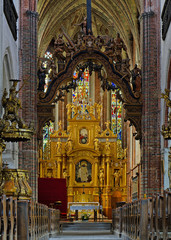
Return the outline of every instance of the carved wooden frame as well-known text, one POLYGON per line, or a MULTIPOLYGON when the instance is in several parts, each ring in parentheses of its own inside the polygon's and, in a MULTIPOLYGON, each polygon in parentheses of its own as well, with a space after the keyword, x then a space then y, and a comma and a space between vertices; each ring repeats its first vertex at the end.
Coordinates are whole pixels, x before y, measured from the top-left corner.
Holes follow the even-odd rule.
POLYGON ((141 139, 141 126, 142 104, 142 97, 140 92, 134 92, 130 83, 121 72, 116 69, 116 65, 112 62, 110 58, 102 52, 94 49, 92 49, 89 51, 86 49, 76 53, 75 54, 72 59, 66 65, 64 70, 58 73, 57 77, 53 79, 48 88, 46 93, 42 92, 39 92, 39 101, 38 103, 39 107, 43 108, 43 106, 47 107, 47 104, 51 104, 54 100, 56 96, 58 90, 62 83, 72 80, 73 76, 73 72, 76 67, 79 63, 90 59, 103 65, 106 71, 108 81, 113 82, 120 88, 122 93, 122 97, 124 101, 123 105, 125 109, 125 121, 129 120, 135 127, 137 132, 136 135, 136 139, 141 139))

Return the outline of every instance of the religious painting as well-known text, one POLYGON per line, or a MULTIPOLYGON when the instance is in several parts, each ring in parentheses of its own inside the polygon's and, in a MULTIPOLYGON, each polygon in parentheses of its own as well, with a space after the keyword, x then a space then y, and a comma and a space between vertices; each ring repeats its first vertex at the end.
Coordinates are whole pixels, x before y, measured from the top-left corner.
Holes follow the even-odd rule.
POLYGON ((78 182, 90 182, 92 179, 91 173, 92 171, 92 167, 91 163, 86 160, 82 160, 76 164, 76 169, 75 174, 76 172, 75 179, 78 182))
POLYGON ((87 144, 88 142, 88 130, 86 128, 82 128, 79 133, 79 143, 83 144, 87 144))

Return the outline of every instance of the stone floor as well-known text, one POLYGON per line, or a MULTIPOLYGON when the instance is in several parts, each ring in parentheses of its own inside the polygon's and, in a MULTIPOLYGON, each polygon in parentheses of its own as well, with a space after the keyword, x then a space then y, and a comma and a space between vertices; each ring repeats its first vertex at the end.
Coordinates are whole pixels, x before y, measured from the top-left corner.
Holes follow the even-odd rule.
POLYGON ((86 240, 84 239, 89 240, 111 240, 109 239, 117 240, 121 240, 121 238, 118 238, 118 237, 111 234, 108 234, 104 233, 106 234, 101 233, 101 234, 96 233, 92 235, 92 234, 87 235, 79 233, 81 234, 77 235, 72 235, 74 234, 68 235, 60 235, 56 237, 48 239, 51 240, 59 240, 57 239, 64 240, 86 240))
POLYGON ((62 232, 61 234, 50 238, 50 240, 55 240, 59 239, 64 240, 107 240, 112 239, 116 240, 120 240, 122 239, 118 237, 111 233, 111 223, 109 222, 96 222, 92 223, 88 222, 82 223, 76 222, 78 223, 64 223, 62 227, 62 232))

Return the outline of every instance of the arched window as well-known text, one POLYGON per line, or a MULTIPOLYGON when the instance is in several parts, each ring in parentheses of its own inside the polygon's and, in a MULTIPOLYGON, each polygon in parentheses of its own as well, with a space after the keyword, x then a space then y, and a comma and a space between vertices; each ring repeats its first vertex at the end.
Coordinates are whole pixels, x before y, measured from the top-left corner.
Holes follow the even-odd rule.
MULTIPOLYGON (((44 69, 48 68, 49 62, 53 60, 53 56, 51 52, 47 51, 46 53, 45 51, 44 58, 48 59, 47 60, 46 62, 46 60, 42 63, 44 68, 46 68, 44 69)), ((49 74, 51 70, 52 69, 49 69, 46 75, 44 88, 44 92, 46 92, 48 87, 48 85, 50 81, 49 74)))
POLYGON ((50 140, 50 136, 54 131, 54 123, 52 121, 48 121, 47 124, 46 122, 43 128, 43 150, 44 152, 47 147, 48 141, 50 140))
POLYGON ((79 79, 78 76, 78 72, 76 71, 74 71, 73 78, 75 82, 76 80, 77 85, 76 89, 72 93, 72 100, 73 104, 75 104, 80 103, 82 110, 85 105, 86 104, 88 103, 89 99, 89 70, 86 70, 86 68, 80 77, 79 79), (83 105, 84 102, 84 106, 83 105))
MULTIPOLYGON (((120 140, 121 140, 122 134, 122 103, 118 100, 117 95, 117 91, 119 90, 113 90, 115 91, 111 91, 111 129, 115 135, 116 133, 117 135, 117 139, 120 140)), ((116 84, 112 83, 113 86, 116 86, 114 85, 116 84)))

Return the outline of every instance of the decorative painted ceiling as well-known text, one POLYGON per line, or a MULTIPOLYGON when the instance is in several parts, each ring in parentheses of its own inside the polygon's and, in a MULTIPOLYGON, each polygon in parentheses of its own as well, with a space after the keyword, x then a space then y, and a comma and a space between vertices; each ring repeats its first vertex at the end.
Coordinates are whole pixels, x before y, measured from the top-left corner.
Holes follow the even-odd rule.
MULTIPOLYGON (((140 9, 139 0, 92 0, 92 31, 95 36, 100 35, 108 35, 112 37, 116 37, 116 33, 119 32, 127 47, 128 54, 130 59, 133 60, 133 54, 136 59, 138 63, 140 58, 139 53, 139 19, 140 9)), ((73 26, 76 24, 80 23, 86 15, 86 0, 38 0, 38 7, 39 18, 38 27, 38 56, 42 57, 53 39, 55 39, 63 30, 73 39, 80 31, 80 26, 73 26)))

